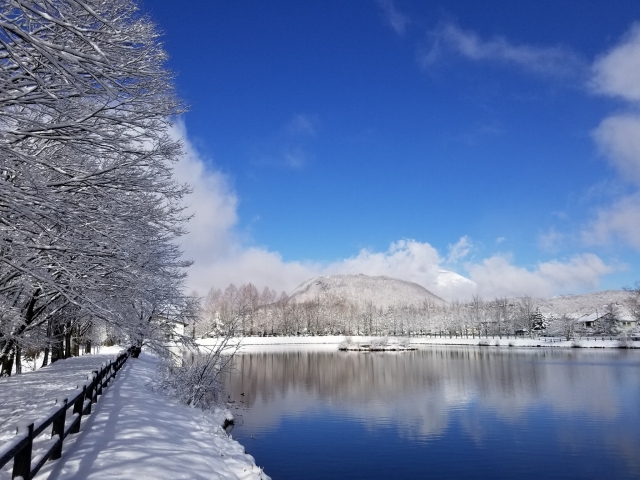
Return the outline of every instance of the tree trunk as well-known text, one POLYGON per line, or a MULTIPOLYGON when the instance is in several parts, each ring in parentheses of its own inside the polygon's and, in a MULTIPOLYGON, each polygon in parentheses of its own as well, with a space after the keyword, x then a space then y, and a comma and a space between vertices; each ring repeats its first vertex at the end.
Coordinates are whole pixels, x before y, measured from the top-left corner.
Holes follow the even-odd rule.
POLYGON ((47 345, 44 350, 44 356, 41 368, 47 366, 49 361, 49 352, 50 350, 48 345, 47 345))
POLYGON ((59 360, 63 358, 62 351, 63 350, 62 346, 62 342, 61 340, 55 339, 52 344, 51 349, 51 364, 52 364, 59 360))
POLYGON ((7 341, 2 349, 2 353, 0 356, 0 377, 12 376, 11 375, 13 367, 14 355, 13 342, 7 341))
POLYGON ((72 355, 71 345, 72 339, 72 330, 69 328, 67 332, 64 336, 65 343, 64 356, 63 358, 70 358, 72 355))
POLYGON ((51 345, 51 362, 52 364, 58 360, 64 358, 63 332, 61 330, 60 326, 56 325, 53 329, 53 333, 51 345))
POLYGON ((80 341, 79 341, 77 328, 74 328, 74 334, 72 338, 72 352, 71 350, 72 356, 76 357, 80 356, 80 341))
POLYGON ((15 349, 15 368, 16 374, 21 374, 22 372, 21 351, 21 350, 20 346, 16 344, 15 349))
MULTIPOLYGON (((10 376, 13 368, 14 348, 16 345, 14 341, 8 340, 0 348, 0 366, 1 364, 0 376, 10 376)), ((26 307, 24 318, 22 323, 13 333, 14 336, 19 336, 24 332, 34 319, 34 310, 36 299, 40 292, 40 289, 36 289, 26 307)))

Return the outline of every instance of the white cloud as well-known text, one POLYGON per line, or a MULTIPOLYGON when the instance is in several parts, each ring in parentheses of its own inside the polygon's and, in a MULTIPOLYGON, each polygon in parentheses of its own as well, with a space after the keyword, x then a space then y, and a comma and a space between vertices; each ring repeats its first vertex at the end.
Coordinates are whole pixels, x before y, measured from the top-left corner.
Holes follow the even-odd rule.
POLYGON ((606 95, 620 97, 629 101, 640 101, 640 24, 635 23, 619 44, 597 59, 593 65, 593 76, 592 85, 596 91, 606 95))
POLYGON ((538 247, 542 250, 548 252, 557 252, 564 243, 567 236, 554 228, 552 228, 545 233, 541 233, 538 237, 538 247))
MULTIPOLYGON (((593 133, 594 138, 602 151, 621 175, 624 180, 633 182, 640 187, 640 115, 634 114, 620 114, 605 118, 593 133)), ((636 80, 640 85, 640 76, 636 80)))
POLYGON ((302 114, 296 114, 287 124, 285 129, 288 135, 292 136, 303 135, 315 136, 319 125, 319 121, 316 115, 302 114))
MULTIPOLYGON (((636 23, 617 45, 596 60, 592 68, 593 74, 592 85, 596 92, 608 96, 621 98, 629 102, 630 111, 606 117, 593 132, 593 137, 602 152, 624 181, 640 188, 640 114, 636 113, 640 97, 640 24, 636 23)), ((583 240, 589 244, 604 245, 614 242, 622 242, 640 251, 640 191, 636 190, 633 194, 619 197, 613 204, 599 208, 596 217, 582 231, 583 240)))
POLYGON ((188 224, 189 235, 184 236, 181 243, 188 258, 207 259, 226 254, 233 249, 237 242, 233 229, 237 222, 237 197, 227 177, 221 173, 207 168, 202 158, 187 138, 186 128, 182 121, 177 121, 171 130, 171 135, 183 142, 184 155, 174 168, 174 178, 181 183, 187 183, 193 187, 193 193, 187 198, 188 205, 187 214, 194 216, 188 224))
MULTIPOLYGON (((612 115, 604 119, 592 133, 593 137, 599 148, 623 181, 640 187, 640 99, 640 23, 635 23, 617 45, 597 58, 589 69, 581 58, 574 52, 562 46, 542 47, 515 44, 502 37, 484 39, 473 32, 464 30, 450 22, 445 22, 431 33, 432 42, 430 50, 418 57, 423 66, 428 67, 439 60, 444 53, 453 52, 473 61, 492 61, 510 64, 535 73, 556 76, 578 76, 590 72, 589 85, 594 92, 628 101, 629 112, 612 115)), ((628 196, 620 195, 619 182, 615 189, 610 187, 610 182, 602 182, 597 188, 593 188, 590 196, 606 186, 609 197, 617 196, 618 200, 608 206, 599 208, 596 218, 583 228, 581 235, 585 242, 592 245, 600 245, 621 241, 640 251, 640 191, 628 196)), ((551 252, 556 251, 561 243, 566 241, 568 235, 552 230, 538 237, 538 247, 551 252)))
POLYGON ((448 250, 449 252, 445 263, 456 264, 461 260, 468 256, 473 246, 472 242, 468 236, 462 236, 456 244, 448 245, 448 250))
POLYGON ((294 169, 301 169, 306 166, 310 159, 309 154, 300 148, 287 148, 282 152, 282 157, 286 165, 287 166, 294 169))
MULTIPOLYGON (((237 232, 237 197, 227 176, 211 168, 189 141, 184 123, 178 122, 172 130, 172 136, 183 140, 186 153, 174 169, 177 181, 190 183, 194 193, 190 196, 188 212, 194 215, 188 226, 189 233, 182 238, 181 244, 186 256, 195 262, 189 270, 187 288, 203 296, 211 287, 224 288, 231 282, 238 284, 252 282, 260 289, 266 286, 282 291, 290 292, 301 283, 315 276, 342 273, 359 273, 390 276, 417 283, 445 299, 468 298, 477 291, 472 282, 452 272, 443 271, 441 265, 447 261, 453 263, 466 257, 474 244, 466 235, 449 247, 447 259, 443 259, 430 243, 406 239, 392 243, 386 251, 377 252, 364 248, 355 256, 326 263, 285 261, 280 254, 262 247, 246 246, 237 232)), ((568 291, 574 288, 596 287, 598 277, 612 271, 599 258, 592 255, 582 255, 565 264, 557 261, 540 264, 533 272, 511 264, 507 256, 494 256, 478 264, 464 264, 480 293, 488 297, 516 294, 542 295, 568 291)))
POLYGON ((610 206, 602 207, 598 212, 596 218, 582 230, 583 239, 587 244, 598 245, 605 245, 617 241, 621 241, 640 251, 640 191, 636 193, 622 198, 610 206))
POLYGON ((270 134, 258 145, 254 147, 255 153, 252 161, 253 165, 267 167, 286 167, 296 170, 300 170, 307 166, 313 159, 312 148, 313 142, 319 131, 321 124, 317 115, 309 114, 294 114, 290 119, 270 134))
POLYGON ((298 262, 284 262, 278 253, 255 247, 244 246, 237 232, 237 212, 238 200, 229 178, 223 174, 211 168, 188 139, 186 128, 182 121, 178 121, 172 128, 171 133, 173 137, 182 141, 185 153, 174 169, 174 175, 177 181, 190 184, 194 190, 187 200, 188 204, 187 213, 193 216, 187 225, 188 233, 180 240, 185 257, 194 261, 194 265, 190 266, 187 284, 188 291, 196 290, 202 296, 212 287, 223 288, 232 282, 239 284, 251 281, 259 287, 269 286, 289 291, 303 281, 317 274, 318 268, 312 265, 308 266, 298 262))
POLYGON ((190 196, 188 212, 194 215, 188 226, 189 233, 183 237, 181 244, 187 258, 193 259, 195 263, 189 270, 188 288, 203 295, 212 287, 223 288, 232 282, 238 284, 252 282, 260 288, 268 286, 277 290, 291 291, 299 284, 315 276, 339 273, 362 273, 372 275, 387 275, 418 283, 428 288, 437 285, 439 265, 441 261, 437 251, 431 245, 410 240, 403 240, 393 243, 386 252, 374 252, 364 249, 354 257, 323 264, 308 262, 288 262, 283 260, 279 253, 255 246, 246 247, 237 233, 237 198, 227 177, 207 166, 204 160, 188 139, 186 129, 182 122, 178 122, 171 133, 184 142, 185 154, 174 170, 177 181, 190 183, 194 193, 190 196))
POLYGON ((290 261, 284 261, 279 253, 268 250, 264 248, 252 247, 242 248, 239 244, 236 250, 230 255, 218 258, 212 263, 205 267, 209 274, 200 277, 197 290, 206 293, 210 287, 214 287, 223 289, 232 282, 238 285, 250 282, 262 289, 266 286, 275 289, 278 293, 282 291, 289 293, 296 287, 305 281, 321 274, 322 268, 319 264, 290 261))
POLYGON ((432 288, 437 284, 439 267, 441 260, 436 249, 427 243, 423 243, 412 240, 401 240, 391 244, 388 250, 384 252, 375 252, 365 249, 361 250, 357 256, 335 262, 324 268, 325 274, 334 273, 361 273, 369 275, 384 275, 399 278, 417 283, 428 289, 432 288))
POLYGON ((583 63, 579 57, 569 49, 560 46, 550 47, 539 47, 528 45, 516 45, 511 43, 503 37, 497 37, 487 40, 483 39, 473 32, 463 30, 454 24, 450 23, 443 23, 440 27, 431 33, 432 43, 431 48, 419 58, 422 66, 427 67, 437 61, 445 50, 453 51, 471 60, 480 61, 495 61, 514 65, 520 68, 540 74, 556 76, 574 76, 583 69, 583 63))
MULTIPOLYGON (((495 255, 478 263, 469 262, 464 265, 469 275, 471 282, 456 274, 442 269, 442 265, 445 261, 431 244, 410 240, 402 240, 392 243, 388 251, 380 252, 362 250, 357 256, 328 265, 322 269, 321 274, 345 273, 362 273, 370 275, 385 275, 399 278, 417 283, 443 298, 450 300, 457 298, 466 299, 477 293, 486 298, 527 295, 538 296, 551 296, 556 294, 596 288, 601 277, 614 271, 614 267, 607 265, 596 255, 588 254, 577 255, 565 262, 555 260, 537 264, 532 270, 515 265, 509 255, 495 255)), ((461 256, 472 246, 471 240, 466 236, 450 247, 450 252, 458 251, 461 256)))
POLYGON ((478 294, 486 298, 491 298, 497 296, 515 296, 530 295, 536 297, 548 297, 558 293, 597 288, 600 277, 614 271, 613 267, 606 265, 598 256, 591 254, 574 255, 568 262, 553 261, 541 263, 531 270, 513 264, 510 255, 496 255, 486 259, 477 264, 470 264, 466 266, 471 278, 478 286, 478 294))
POLYGON ((410 18, 397 10, 392 0, 378 0, 377 2, 383 11, 383 14, 386 20, 398 35, 402 35, 405 33, 407 25, 411 22, 410 18))
MULTIPOLYGON (((214 219, 201 217, 198 223, 214 228, 216 236, 228 231, 229 227, 237 221, 236 211, 237 205, 237 198, 227 177, 221 173, 206 167, 200 154, 188 139, 184 123, 180 120, 174 123, 170 131, 171 136, 182 141, 184 154, 174 169, 174 177, 179 182, 186 182, 196 187, 188 199, 195 205, 202 205, 205 210, 210 211, 215 210, 218 216, 214 219)), ((191 229, 195 226, 190 223, 191 229)))

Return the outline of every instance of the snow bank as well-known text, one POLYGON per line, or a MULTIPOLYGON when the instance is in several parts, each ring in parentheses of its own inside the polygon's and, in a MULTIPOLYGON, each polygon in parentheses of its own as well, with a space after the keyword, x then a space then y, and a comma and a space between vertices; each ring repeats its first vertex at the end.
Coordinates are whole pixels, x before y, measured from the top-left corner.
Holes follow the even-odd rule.
MULTIPOLYGON (((552 338, 548 337, 534 338, 494 337, 490 337, 474 338, 430 338, 418 337, 412 338, 412 344, 419 345, 478 345, 482 342, 483 345, 494 347, 557 347, 574 348, 578 346, 581 348, 619 348, 619 340, 602 340, 599 338, 596 340, 592 338, 588 340, 586 338, 567 341, 562 338, 552 338)), ((631 342, 633 348, 640 348, 640 342, 631 342)))
MULTIPOLYGON (((504 337, 500 338, 496 336, 468 338, 464 337, 429 337, 417 336, 410 338, 411 345, 419 346, 436 345, 462 345, 477 346, 481 342, 486 343, 490 346, 513 347, 558 347, 575 348, 576 344, 583 348, 618 348, 619 340, 605 340, 590 338, 567 341, 562 338, 539 337, 541 338, 504 337)), ((294 336, 292 337, 246 337, 234 340, 241 343, 240 353, 245 353, 259 351, 267 351, 271 352, 297 349, 334 350, 345 340, 346 336, 294 336)), ((351 336, 353 343, 369 343, 380 337, 364 336, 351 336)), ((199 339, 197 343, 204 346, 214 344, 216 339, 199 339)), ((630 342, 632 347, 640 348, 640 342, 630 342)))

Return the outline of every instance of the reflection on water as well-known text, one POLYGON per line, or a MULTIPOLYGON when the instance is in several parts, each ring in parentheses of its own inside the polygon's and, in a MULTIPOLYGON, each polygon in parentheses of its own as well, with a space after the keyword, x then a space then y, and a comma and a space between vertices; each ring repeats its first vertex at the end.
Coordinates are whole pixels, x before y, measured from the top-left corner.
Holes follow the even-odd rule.
POLYGON ((640 353, 632 351, 603 351, 434 347, 414 352, 369 354, 345 352, 310 352, 252 353, 239 356, 228 386, 234 409, 244 423, 232 432, 273 478, 383 478, 419 475, 427 468, 432 478, 546 477, 565 478, 627 478, 640 475, 640 353), (346 444, 328 457, 317 454, 332 451, 342 442, 346 444), (296 460, 289 458, 292 448, 296 451, 296 460))

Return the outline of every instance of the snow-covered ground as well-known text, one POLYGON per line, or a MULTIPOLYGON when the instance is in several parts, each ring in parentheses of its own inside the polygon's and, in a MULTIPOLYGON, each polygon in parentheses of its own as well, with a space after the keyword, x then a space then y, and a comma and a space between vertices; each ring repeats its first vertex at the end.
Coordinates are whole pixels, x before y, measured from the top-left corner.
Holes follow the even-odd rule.
MULTIPOLYGON (((572 347, 576 344, 584 348, 617 348, 619 344, 618 340, 607 340, 589 338, 567 341, 562 338, 549 338, 545 337, 537 338, 493 337, 472 338, 460 337, 428 337, 418 336, 410 339, 412 345, 420 346, 435 345, 464 345, 477 346, 481 342, 486 343, 490 346, 513 347, 572 347)), ((338 345, 345 340, 346 336, 295 336, 291 337, 244 337, 241 341, 241 352, 264 351, 264 350, 273 351, 285 349, 306 348, 329 350, 337 349, 338 345)), ((352 336, 353 343, 367 343, 379 337, 363 336, 352 336)), ((200 339, 197 344, 204 345, 211 345, 216 341, 212 339, 200 339)), ((631 342, 633 347, 640 348, 640 342, 631 342)), ((393 336, 390 341, 394 342, 393 336)))
POLYGON ((101 364, 115 358, 121 350, 121 347, 102 347, 97 354, 85 355, 57 361, 44 368, 35 371, 9 377, 0 378, 0 444, 15 434, 16 422, 20 419, 34 419, 39 417, 38 413, 43 412, 54 405, 57 398, 64 398, 72 394, 77 385, 86 382, 92 371, 98 369, 101 364))
MULTIPOLYGON (((228 436, 221 426, 228 412, 218 409, 212 412, 204 412, 186 407, 150 390, 147 386, 155 373, 156 357, 143 353, 139 359, 129 359, 116 378, 103 393, 90 416, 83 418, 81 433, 66 437, 61 460, 46 463, 35 479, 155 479, 269 479, 255 464, 253 457, 244 453, 244 447, 228 436)), ((74 381, 86 379, 86 374, 76 377, 61 367, 74 365, 87 356, 60 362, 36 372, 5 379, 0 384, 0 398, 14 402, 13 397, 25 397, 24 393, 31 389, 47 391, 46 398, 61 397, 74 381), (41 375, 40 384, 28 376, 41 375), (31 380, 22 385, 24 379, 31 380)), ((0 479, 10 478, 9 464, 0 474, 0 479)))
MULTIPOLYGON (((418 337, 412 338, 412 343, 419 345, 481 345, 504 347, 558 347, 573 348, 577 347, 586 348, 619 348, 619 340, 600 339, 586 338, 567 341, 563 338, 556 337, 524 338, 489 336, 480 338, 459 338, 432 338, 418 337)), ((633 347, 640 348, 640 342, 631 342, 633 347)))

